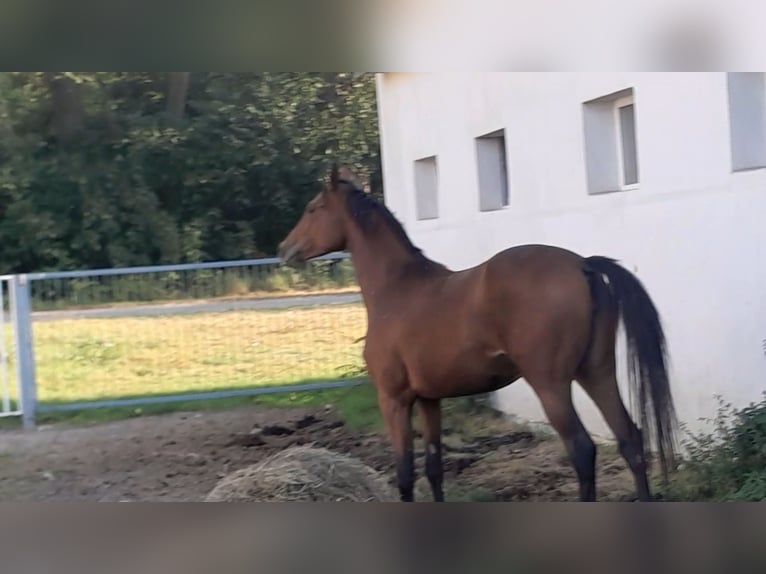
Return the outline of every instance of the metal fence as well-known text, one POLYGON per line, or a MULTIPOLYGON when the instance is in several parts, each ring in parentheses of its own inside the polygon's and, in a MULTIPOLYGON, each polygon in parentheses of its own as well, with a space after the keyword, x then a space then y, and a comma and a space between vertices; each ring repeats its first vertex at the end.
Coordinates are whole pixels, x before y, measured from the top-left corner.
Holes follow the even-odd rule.
POLYGON ((1 278, 0 283, 0 417, 21 416, 21 408, 19 403, 20 389, 13 368, 14 362, 12 352, 15 347, 13 336, 14 332, 11 327, 11 278, 1 278))
POLYGON ((361 342, 366 328, 366 317, 347 254, 330 254, 296 270, 281 265, 277 259, 30 274, 3 277, 3 330, 0 381, 2 416, 22 416, 26 426, 34 425, 35 413, 103 407, 126 406, 349 386, 362 382, 361 342))

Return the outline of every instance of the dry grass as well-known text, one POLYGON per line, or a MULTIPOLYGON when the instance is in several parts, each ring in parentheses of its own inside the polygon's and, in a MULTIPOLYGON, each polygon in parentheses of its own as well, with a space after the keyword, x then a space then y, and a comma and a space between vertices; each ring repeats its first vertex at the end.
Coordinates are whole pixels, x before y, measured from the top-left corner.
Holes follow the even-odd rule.
POLYGON ((358 368, 362 363, 360 338, 366 330, 366 316, 362 305, 339 305, 276 311, 242 311, 173 316, 99 319, 77 319, 35 323, 34 328, 39 400, 50 402, 92 400, 104 398, 223 389, 298 382, 342 376, 344 368, 358 368))
POLYGON ((359 460, 324 449, 298 445, 279 452, 261 463, 238 471, 222 479, 205 500, 209 502, 305 501, 332 502, 379 502, 395 500, 393 492, 384 477, 359 460))

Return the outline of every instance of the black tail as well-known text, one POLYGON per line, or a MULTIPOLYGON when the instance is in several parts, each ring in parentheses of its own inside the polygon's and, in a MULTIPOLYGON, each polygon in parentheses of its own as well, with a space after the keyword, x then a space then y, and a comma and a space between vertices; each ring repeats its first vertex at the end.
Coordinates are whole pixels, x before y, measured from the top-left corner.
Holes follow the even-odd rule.
POLYGON ((586 269, 606 278, 606 289, 595 289, 594 293, 611 300, 602 302, 608 306, 619 309, 627 339, 628 363, 631 405, 637 407, 643 436, 649 437, 658 453, 665 479, 675 463, 677 420, 670 389, 667 368, 667 353, 665 337, 658 312, 641 282, 631 273, 614 260, 604 257, 594 256, 586 259, 586 269))

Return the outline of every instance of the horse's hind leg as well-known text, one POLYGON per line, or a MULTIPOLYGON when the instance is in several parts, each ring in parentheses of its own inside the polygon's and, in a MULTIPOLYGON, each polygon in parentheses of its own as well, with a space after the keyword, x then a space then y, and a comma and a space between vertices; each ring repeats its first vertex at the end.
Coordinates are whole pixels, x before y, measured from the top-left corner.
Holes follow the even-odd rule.
POLYGON ((595 468, 596 448, 593 441, 587 432, 575 410, 571 395, 571 381, 550 385, 543 385, 530 381, 541 402, 548 419, 559 435, 563 442, 578 478, 581 501, 596 501, 595 468))
POLYGON ((648 501, 652 499, 647 477, 642 436, 641 432, 628 414, 620 395, 616 377, 616 368, 615 345, 617 326, 616 309, 607 309, 605 313, 596 316, 591 344, 585 359, 580 367, 577 380, 599 409, 618 442, 619 450, 629 467, 634 477, 638 498, 642 501, 648 501))
POLYGON ((627 463, 634 477, 638 498, 642 501, 651 501, 652 497, 649 487, 641 432, 630 417, 621 399, 615 373, 614 361, 610 360, 604 367, 592 368, 578 378, 581 385, 597 406, 617 439, 620 452, 627 463))

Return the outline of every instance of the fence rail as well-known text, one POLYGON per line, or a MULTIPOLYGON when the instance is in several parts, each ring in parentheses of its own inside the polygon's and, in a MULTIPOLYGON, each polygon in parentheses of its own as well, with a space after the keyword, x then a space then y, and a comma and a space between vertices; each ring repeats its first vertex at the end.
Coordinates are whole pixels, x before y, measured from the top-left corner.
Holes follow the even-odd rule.
POLYGON ((316 260, 300 272, 281 265, 278 259, 274 258, 226 262, 174 265, 30 274, 26 276, 31 285, 31 296, 35 311, 66 308, 167 301, 196 300, 210 298, 280 294, 298 291, 311 292, 322 289, 346 287, 353 284, 353 271, 346 255, 332 254, 316 260))
POLYGON ((27 274, 1 277, 3 307, 0 376, 0 415, 22 416, 26 426, 33 426, 36 413, 175 402, 335 388, 360 384, 362 369, 360 340, 366 328, 366 318, 347 253, 338 253, 319 258, 300 270, 285 267, 275 258, 240 261, 27 274), (15 368, 16 393, 13 389, 10 365, 15 368), (5 353, 5 345, 12 340, 13 353, 5 353))

